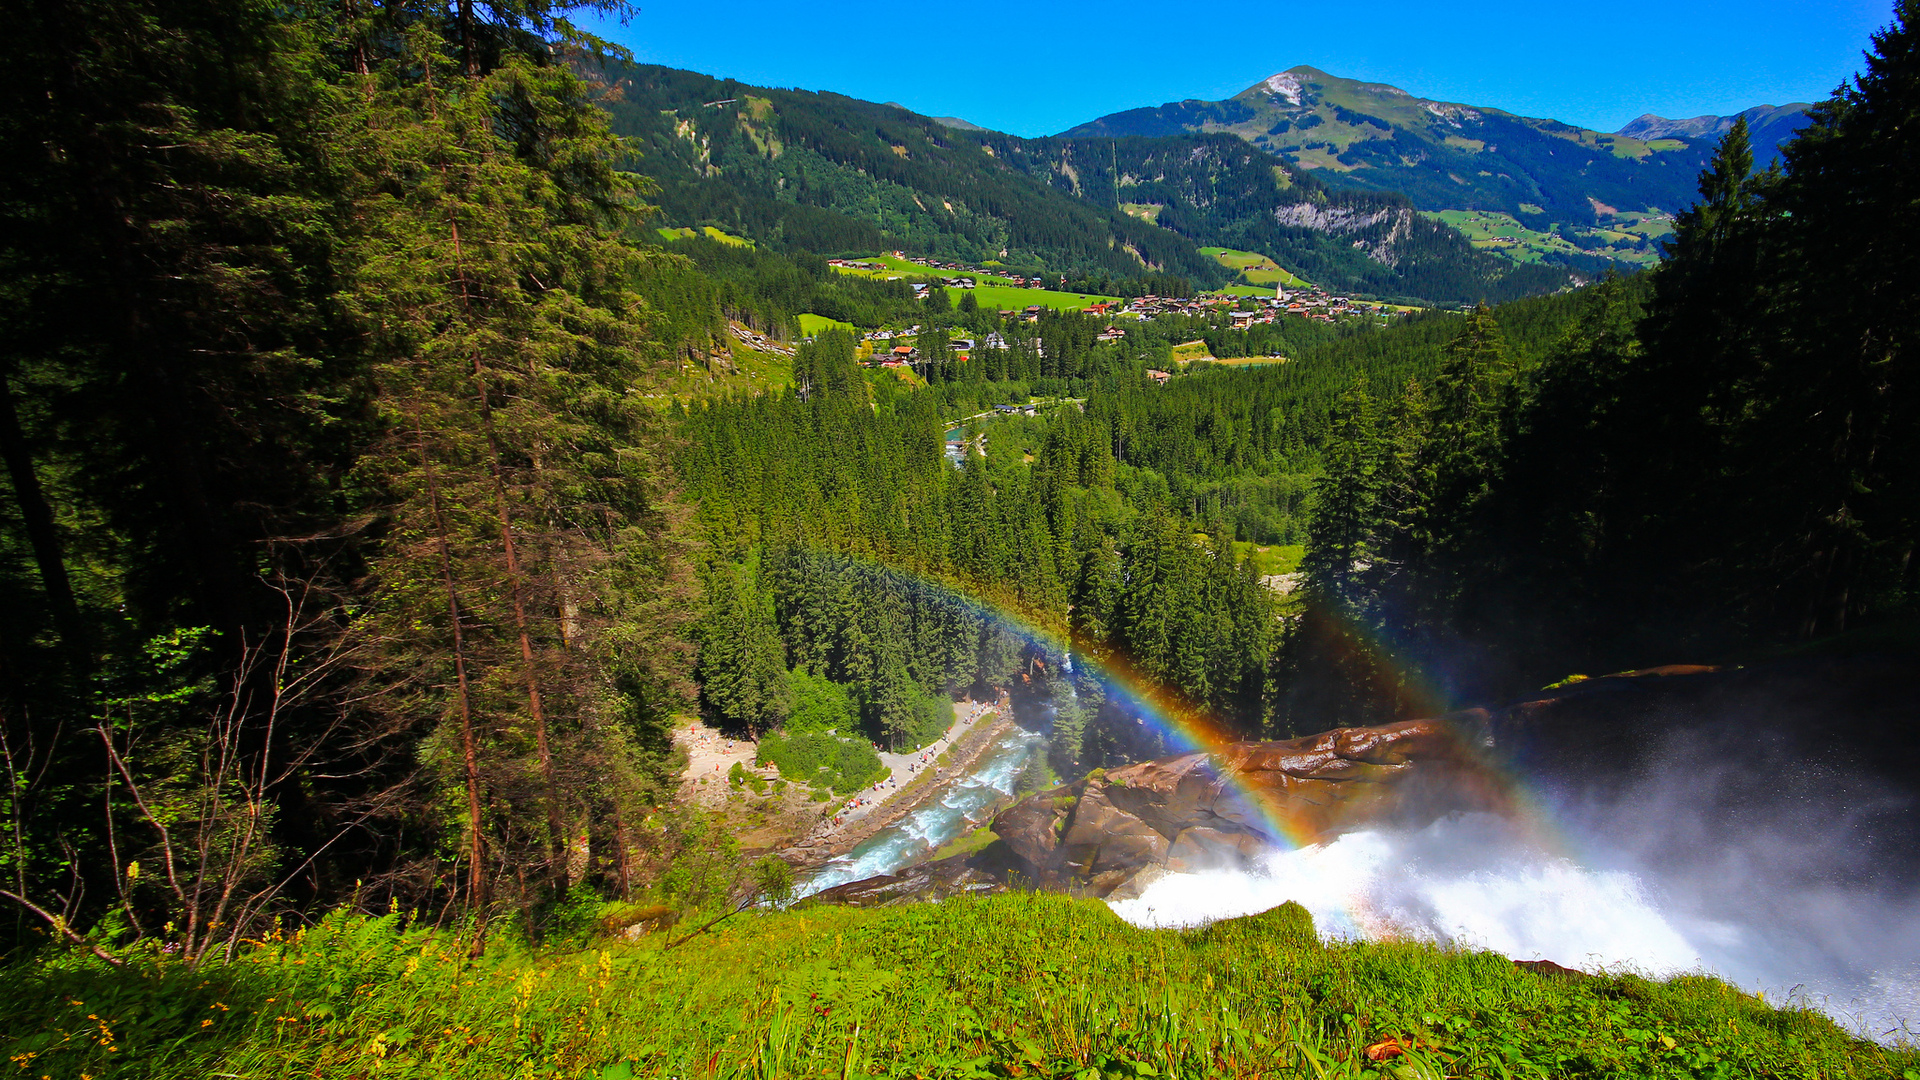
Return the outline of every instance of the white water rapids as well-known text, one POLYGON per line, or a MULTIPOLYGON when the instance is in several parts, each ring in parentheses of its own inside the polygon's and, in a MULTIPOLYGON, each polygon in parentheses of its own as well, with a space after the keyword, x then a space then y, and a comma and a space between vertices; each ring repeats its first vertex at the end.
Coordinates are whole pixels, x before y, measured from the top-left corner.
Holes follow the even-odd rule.
POLYGON ((1016 781, 1044 739, 1031 733, 1017 731, 1002 738, 970 775, 948 784, 940 794, 876 833, 846 854, 831 860, 799 884, 796 895, 804 897, 839 885, 889 873, 924 860, 943 845, 985 822, 995 809, 1013 793, 1016 781))
POLYGON ((1255 868, 1169 875, 1150 883, 1138 899, 1112 902, 1114 911, 1137 926, 1187 926, 1263 911, 1292 899, 1310 910, 1323 937, 1412 939, 1495 951, 1516 959, 1543 959, 1592 972, 1634 972, 1658 979, 1686 972, 1707 972, 1778 1002, 1789 1001, 1822 1009, 1856 1034, 1885 1041, 1909 1038, 1920 1025, 1920 906, 1856 887, 1803 885, 1769 895, 1753 880, 1671 873, 1641 864, 1595 834, 1569 835, 1580 857, 1546 848, 1503 819, 1482 813, 1448 817, 1418 831, 1356 831, 1325 844, 1268 854, 1255 868))

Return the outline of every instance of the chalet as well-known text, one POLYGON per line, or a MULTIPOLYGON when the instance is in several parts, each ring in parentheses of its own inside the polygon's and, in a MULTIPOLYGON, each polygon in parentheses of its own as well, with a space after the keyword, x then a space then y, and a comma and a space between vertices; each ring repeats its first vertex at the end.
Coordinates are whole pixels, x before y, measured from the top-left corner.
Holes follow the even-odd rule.
POLYGON ((1145 374, 1157 384, 1164 385, 1172 376, 1170 372, 1148 369, 1145 374))

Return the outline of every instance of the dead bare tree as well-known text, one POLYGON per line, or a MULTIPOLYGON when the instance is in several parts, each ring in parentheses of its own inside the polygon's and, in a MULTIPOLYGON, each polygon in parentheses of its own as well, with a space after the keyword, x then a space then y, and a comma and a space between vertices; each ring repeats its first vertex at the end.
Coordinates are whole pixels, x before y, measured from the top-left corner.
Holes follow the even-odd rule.
MULTIPOLYGON (((135 722, 138 705, 186 705, 197 696, 188 687, 102 700, 91 732, 103 751, 105 770, 100 793, 104 838, 120 909, 137 938, 154 936, 154 919, 146 918, 140 898, 158 893, 166 921, 159 934, 192 965, 216 950, 229 954, 300 872, 356 823, 349 822, 290 872, 279 872, 283 856, 272 835, 276 790, 312 768, 343 741, 346 712, 326 706, 325 698, 352 661, 352 647, 339 632, 334 605, 313 580, 270 582, 284 606, 267 633, 241 636, 220 697, 208 707, 203 724, 187 727, 135 722), (288 738, 288 720, 297 709, 304 722, 298 739, 288 738), (159 866, 158 874, 146 874, 142 862, 159 866)), ((102 944, 72 929, 73 899, 56 909, 33 896, 20 806, 36 782, 28 773, 51 751, 14 741, 0 724, 0 756, 7 769, 13 843, 11 884, 0 895, 48 924, 56 933, 111 963, 120 963, 102 944)))

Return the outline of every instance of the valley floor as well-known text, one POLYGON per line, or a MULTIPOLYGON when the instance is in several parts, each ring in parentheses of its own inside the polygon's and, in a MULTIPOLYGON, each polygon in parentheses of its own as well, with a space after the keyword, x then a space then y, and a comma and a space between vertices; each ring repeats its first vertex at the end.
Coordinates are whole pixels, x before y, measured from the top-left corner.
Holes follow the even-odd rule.
POLYGON ((724 813, 747 851, 800 847, 799 859, 809 864, 844 852, 884 823, 930 795, 933 787, 956 780, 957 770, 945 769, 956 751, 973 751, 981 740, 971 738, 1001 705, 967 700, 953 703, 953 720, 943 734, 922 748, 901 753, 879 750, 877 756, 889 775, 857 793, 823 802, 812 802, 806 785, 786 784, 762 794, 730 783, 730 772, 736 764, 758 780, 775 781, 781 775, 773 765, 756 766, 757 741, 733 738, 698 721, 675 726, 673 742, 689 759, 681 775, 679 798, 683 805, 724 813))

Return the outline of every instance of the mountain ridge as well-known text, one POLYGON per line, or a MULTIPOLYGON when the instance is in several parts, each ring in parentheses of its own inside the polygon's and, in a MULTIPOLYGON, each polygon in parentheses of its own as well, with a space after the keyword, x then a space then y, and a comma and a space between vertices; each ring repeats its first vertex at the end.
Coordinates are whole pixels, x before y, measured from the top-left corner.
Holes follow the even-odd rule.
POLYGON ((1518 267, 1474 247, 1461 232, 1421 216, 1396 192, 1328 191, 1318 179, 1227 136, 1181 134, 1166 142, 1117 145, 1111 140, 1024 139, 836 94, 763 88, 653 65, 618 65, 599 72, 616 132, 632 140, 639 154, 630 167, 649 176, 668 225, 709 225, 779 247, 847 255, 899 249, 963 261, 1046 267, 1047 272, 1133 278, 1174 274, 1204 288, 1224 284, 1237 276, 1200 250, 1203 245, 1259 250, 1329 289, 1377 298, 1452 304, 1505 299, 1564 287, 1571 280, 1563 268, 1518 267))
POLYGON ((1695 139, 1717 139, 1729 131, 1737 119, 1747 119, 1757 166, 1763 167, 1778 155, 1778 148, 1792 138, 1808 121, 1807 112, 1813 106, 1806 102, 1792 102, 1785 105, 1762 104, 1731 115, 1719 116, 1709 114, 1683 119, 1670 119, 1650 113, 1642 115, 1622 127, 1614 134, 1646 140, 1666 138, 1695 139))
MULTIPOLYGON (((1483 245, 1526 259, 1554 245, 1512 246, 1504 235, 1527 230, 1596 259, 1621 258, 1647 266, 1658 260, 1657 243, 1672 216, 1691 204, 1719 131, 1719 117, 1701 123, 1642 118, 1621 132, 1607 133, 1491 107, 1420 97, 1389 84, 1342 78, 1305 64, 1272 75, 1221 101, 1189 100, 1113 113, 1066 130, 1062 138, 1105 138, 1205 133, 1233 134, 1333 188, 1403 192, 1421 212, 1490 214, 1483 245)), ((1767 125, 1755 140, 1758 158, 1769 160, 1777 141, 1790 137, 1803 113, 1793 105, 1747 110, 1767 125)))

